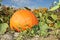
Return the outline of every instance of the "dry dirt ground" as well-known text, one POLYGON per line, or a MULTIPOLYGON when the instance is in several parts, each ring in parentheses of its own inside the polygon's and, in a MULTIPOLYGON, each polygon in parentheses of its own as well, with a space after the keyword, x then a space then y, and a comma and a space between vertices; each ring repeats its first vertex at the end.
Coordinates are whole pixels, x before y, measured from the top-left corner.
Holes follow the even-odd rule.
MULTIPOLYGON (((59 38, 55 37, 57 36, 53 35, 53 30, 49 36, 44 38, 45 37, 39 37, 37 34, 36 36, 31 38, 32 39, 25 39, 23 40, 60 40, 60 39, 59 39, 60 37, 60 35, 58 35, 59 38)), ((10 33, 8 32, 2 35, 0 35, 0 40, 13 40, 20 34, 16 32, 14 33, 10 33)))

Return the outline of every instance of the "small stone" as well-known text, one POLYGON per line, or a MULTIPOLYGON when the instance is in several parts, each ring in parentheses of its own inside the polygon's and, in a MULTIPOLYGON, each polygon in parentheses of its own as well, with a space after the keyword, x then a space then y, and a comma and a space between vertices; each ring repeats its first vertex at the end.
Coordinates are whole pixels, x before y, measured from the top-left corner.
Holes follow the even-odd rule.
POLYGON ((17 33, 16 31, 14 34, 14 37, 18 37, 19 35, 18 31, 17 33))
POLYGON ((40 36, 38 35, 34 36, 37 38, 40 36))

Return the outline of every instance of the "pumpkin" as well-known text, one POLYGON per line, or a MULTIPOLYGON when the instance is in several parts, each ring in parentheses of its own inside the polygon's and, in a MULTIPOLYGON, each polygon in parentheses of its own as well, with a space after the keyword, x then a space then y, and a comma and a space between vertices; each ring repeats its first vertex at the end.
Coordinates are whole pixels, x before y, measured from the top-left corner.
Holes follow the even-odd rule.
POLYGON ((19 27, 20 28, 23 30, 25 30, 29 28, 30 30, 34 25, 38 25, 38 21, 36 17, 31 11, 25 10, 19 10, 15 12, 10 19, 10 26, 11 30, 15 30, 19 32, 20 32, 20 31, 19 27))

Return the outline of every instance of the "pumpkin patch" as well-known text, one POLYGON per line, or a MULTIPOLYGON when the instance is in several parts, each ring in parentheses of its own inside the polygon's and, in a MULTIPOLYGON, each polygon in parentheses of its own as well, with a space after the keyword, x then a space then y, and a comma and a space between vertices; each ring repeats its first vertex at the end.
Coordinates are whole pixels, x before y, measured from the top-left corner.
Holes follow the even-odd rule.
POLYGON ((43 4, 42 2, 35 0, 32 1, 32 0, 27 0, 27 1, 30 1, 31 2, 27 2, 26 1, 26 0, 20 0, 19 1, 18 3, 19 4, 18 6, 16 3, 18 0, 13 0, 14 1, 16 1, 15 3, 13 2, 11 4, 8 2, 12 1, 12 0, 8 0, 6 2, 3 0, 5 2, 1 4, 1 1, 0 4, 0 40, 60 40, 60 4, 60 0, 59 1, 59 2, 55 2, 58 0, 55 0, 52 4, 53 5, 49 5, 50 7, 47 8, 46 6, 48 6, 48 4, 51 4, 49 2, 53 2, 49 0, 50 1, 43 1, 43 4), (25 7, 23 4, 25 2, 27 3, 30 4, 28 3, 32 2, 31 5, 31 6, 25 4, 25 7), (21 6, 21 5, 19 2, 20 2, 24 2, 22 3, 23 6, 21 6), (8 6, 7 2, 8 3, 10 4, 8 6), (42 4, 41 6, 39 5, 42 4), (36 3, 34 2, 36 1, 36 3), (14 3, 14 5, 12 4, 14 3))

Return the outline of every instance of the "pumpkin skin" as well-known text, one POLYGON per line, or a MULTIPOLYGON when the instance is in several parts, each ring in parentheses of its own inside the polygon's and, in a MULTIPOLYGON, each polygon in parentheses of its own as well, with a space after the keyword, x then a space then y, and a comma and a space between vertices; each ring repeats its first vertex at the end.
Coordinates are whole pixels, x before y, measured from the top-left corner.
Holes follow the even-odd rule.
POLYGON ((31 11, 25 10, 19 10, 15 12, 10 19, 10 26, 11 30, 15 30, 19 32, 20 32, 20 31, 19 27, 20 28, 23 30, 27 30, 25 29, 30 28, 31 29, 34 25, 38 25, 38 21, 36 17, 31 11))

